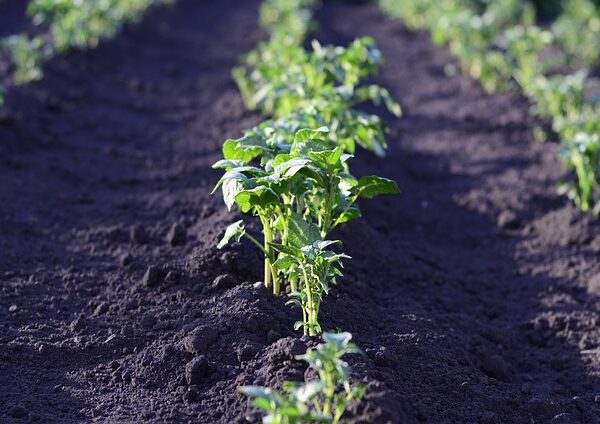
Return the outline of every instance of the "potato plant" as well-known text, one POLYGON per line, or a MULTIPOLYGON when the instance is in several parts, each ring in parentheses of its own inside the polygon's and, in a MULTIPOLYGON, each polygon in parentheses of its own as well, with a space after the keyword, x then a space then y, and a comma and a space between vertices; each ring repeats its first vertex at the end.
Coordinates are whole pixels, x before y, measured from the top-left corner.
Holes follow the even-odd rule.
POLYGON ((251 405, 268 413, 262 423, 281 424, 301 424, 324 423, 335 424, 339 423, 348 407, 350 402, 361 399, 364 394, 364 387, 350 382, 351 371, 349 365, 343 359, 344 355, 362 352, 357 346, 350 342, 352 337, 351 333, 323 333, 324 343, 319 344, 315 349, 309 349, 305 354, 297 356, 296 359, 306 361, 311 369, 318 373, 318 379, 314 381, 296 382, 289 382, 284 385, 283 391, 277 391, 269 388, 256 386, 246 386, 240 387, 240 391, 253 399, 251 405))
POLYGON ((283 117, 286 122, 299 122, 294 128, 327 126, 337 129, 332 134, 346 151, 354 153, 356 143, 383 157, 386 145, 384 133, 385 127, 379 117, 354 109, 355 105, 367 101, 385 105, 392 114, 401 116, 401 108, 385 88, 374 85, 359 86, 360 82, 376 72, 382 61, 382 55, 371 38, 365 37, 354 41, 347 47, 323 46, 313 40, 311 53, 299 46, 291 47, 272 40, 247 56, 243 65, 235 69, 233 74, 248 108, 260 110, 278 119, 283 117))
POLYGON ((336 278, 341 276, 342 259, 351 259, 347 255, 329 250, 329 246, 341 244, 339 241, 325 240, 327 241, 317 241, 312 244, 298 248, 288 245, 273 244, 273 248, 284 254, 272 264, 277 270, 283 273, 292 281, 300 281, 300 291, 292 292, 292 299, 287 303, 299 305, 303 314, 303 320, 296 322, 295 327, 298 328, 302 327, 305 335, 313 336, 321 331, 321 327, 318 321, 319 310, 323 295, 328 293, 331 285, 336 283, 336 278))
POLYGON ((11 51, 15 67, 14 79, 15 83, 22 84, 42 78, 42 66, 50 58, 57 54, 63 53, 73 48, 95 48, 102 39, 113 37, 124 24, 137 20, 149 6, 159 2, 169 2, 173 0, 116 0, 94 1, 66 0, 33 0, 28 3, 27 12, 35 24, 47 28, 51 34, 49 38, 37 36, 31 38, 26 35, 17 35, 6 38, 3 43, 11 51))
POLYGON ((567 0, 563 6, 563 12, 552 26, 552 31, 555 35, 557 43, 570 55, 570 60, 585 66, 596 66, 600 61, 600 10, 591 0, 567 0))
MULTIPOLYGON (((359 198, 371 198, 381 194, 394 194, 399 192, 396 182, 383 178, 372 176, 358 179, 349 172, 348 162, 352 157, 326 138, 329 130, 324 127, 315 130, 303 129, 296 133, 293 142, 289 144, 275 133, 269 138, 257 134, 247 135, 240 141, 226 141, 223 148, 224 159, 215 163, 214 168, 223 168, 225 172, 215 188, 221 187, 226 206, 231 209, 235 204, 244 212, 258 217, 262 223, 264 240, 261 250, 265 256, 265 284, 272 285, 275 295, 281 291, 280 271, 272 266, 278 256, 272 247, 274 243, 299 249, 325 238, 336 226, 361 216, 356 203, 359 198), (257 166, 249 165, 252 161, 261 163, 257 166)), ((237 231, 229 230, 219 246, 223 246, 229 240, 242 232, 249 238, 243 227, 236 223, 237 231)), ((296 283, 297 279, 290 279, 291 290, 295 292, 299 289, 296 283)))
POLYGON ((272 38, 278 43, 293 46, 300 45, 304 40, 308 32, 312 26, 312 9, 318 1, 314 0, 265 0, 262 4, 260 10, 260 22, 265 29, 270 32, 272 38))

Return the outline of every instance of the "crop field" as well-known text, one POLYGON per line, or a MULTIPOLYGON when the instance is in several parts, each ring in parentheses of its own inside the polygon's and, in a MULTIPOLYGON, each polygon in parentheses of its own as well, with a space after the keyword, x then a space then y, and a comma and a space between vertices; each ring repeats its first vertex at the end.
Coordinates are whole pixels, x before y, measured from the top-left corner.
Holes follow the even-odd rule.
POLYGON ((600 424, 600 0, 0 0, 0 423, 68 423, 95 422, 329 424, 359 423, 600 424))

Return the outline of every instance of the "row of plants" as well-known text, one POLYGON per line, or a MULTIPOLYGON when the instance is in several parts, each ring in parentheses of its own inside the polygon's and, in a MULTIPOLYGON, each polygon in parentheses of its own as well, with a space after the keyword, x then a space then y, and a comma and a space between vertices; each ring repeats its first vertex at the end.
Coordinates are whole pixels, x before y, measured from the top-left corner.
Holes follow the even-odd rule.
MULTIPOLYGON (((343 262, 351 257, 337 251, 342 242, 328 237, 335 228, 361 216, 357 201, 400 192, 394 181, 377 176, 356 177, 351 172, 350 165, 358 145, 383 158, 386 150, 385 125, 379 116, 359 110, 356 105, 369 101, 386 107, 393 115, 401 116, 401 108, 384 87, 364 84, 365 79, 376 73, 383 59, 373 39, 367 37, 356 40, 347 46, 324 46, 313 40, 310 50, 303 47, 306 36, 314 27, 311 14, 317 0, 265 0, 260 10, 260 21, 271 37, 241 59, 233 74, 247 108, 261 112, 267 117, 262 123, 244 132, 241 138, 224 141, 223 158, 212 166, 225 172, 214 189, 221 189, 226 206, 258 218, 262 227, 262 237, 252 235, 241 220, 229 225, 217 247, 222 248, 233 240, 247 239, 261 251, 264 257, 264 283, 276 295, 288 292, 289 304, 299 306, 303 319, 296 322, 295 329, 302 328, 305 335, 314 336, 322 331, 319 319, 320 304, 341 275, 343 262)), ((359 352, 348 333, 323 333, 324 343, 296 358, 307 362, 316 377, 304 382, 287 382, 281 391, 255 386, 240 387, 241 391, 253 399, 252 406, 267 412, 262 422, 274 424, 305 423, 339 423, 350 402, 362 399, 364 387, 350 382, 350 368, 342 358, 346 354, 359 352)))
POLYGON ((492 2, 476 0, 379 0, 383 10, 393 17, 402 19, 410 29, 429 29, 434 42, 449 45, 451 52, 457 57, 464 72, 477 79, 488 92, 519 88, 535 105, 535 113, 552 121, 552 128, 561 141, 561 154, 567 167, 573 170, 574 180, 560 182, 559 192, 568 195, 582 211, 600 213, 599 175, 600 159, 600 109, 598 93, 593 94, 594 87, 598 90, 598 79, 588 77, 588 70, 600 63, 600 9, 590 0, 569 0, 563 3, 561 14, 545 29, 537 25, 538 16, 535 2, 515 0, 499 0, 492 2))
MULTIPOLYGON (((34 25, 44 28, 41 35, 30 36, 25 34, 17 34, 0 40, 0 45, 10 51, 14 66, 13 80, 15 84, 23 84, 43 78, 43 64, 56 55, 64 53, 75 48, 84 49, 96 47, 101 40, 111 38, 126 24, 139 20, 146 10, 155 3, 170 3, 174 0, 104 0, 92 1, 70 0, 31 0, 26 10, 34 25)), ((0 107, 2 103, 4 89, 0 86, 0 107)))
POLYGON ((321 302, 341 273, 342 263, 348 256, 334 251, 342 242, 328 239, 331 232, 337 227, 360 216, 358 199, 398 193, 399 189, 394 181, 376 176, 357 177, 351 174, 350 164, 357 144, 384 157, 386 145, 384 124, 378 116, 356 109, 356 105, 369 100, 377 104, 385 104, 393 114, 400 116, 400 106, 383 87, 361 84, 365 78, 375 73, 382 61, 382 55, 371 38, 358 39, 346 47, 324 46, 313 40, 311 51, 305 50, 302 45, 311 25, 313 0, 268 0, 263 3, 260 16, 271 37, 241 59, 243 63, 232 72, 246 104, 251 109, 260 111, 270 117, 257 126, 246 131, 241 138, 226 140, 223 146, 223 159, 214 164, 214 168, 223 169, 224 173, 214 190, 221 188, 225 204, 230 211, 236 205, 243 212, 257 217, 262 225, 262 240, 250 234, 241 220, 229 225, 218 247, 223 247, 230 241, 245 238, 254 244, 264 254, 264 283, 277 295, 285 291, 290 293, 290 304, 298 305, 302 311, 302 320, 297 322, 296 328, 302 327, 305 334, 314 335, 320 332, 319 313, 321 302))

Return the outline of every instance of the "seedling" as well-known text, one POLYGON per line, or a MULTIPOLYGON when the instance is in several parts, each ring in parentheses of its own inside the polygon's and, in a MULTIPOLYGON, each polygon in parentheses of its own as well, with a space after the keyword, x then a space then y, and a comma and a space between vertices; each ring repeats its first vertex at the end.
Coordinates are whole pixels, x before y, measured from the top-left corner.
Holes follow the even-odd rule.
POLYGON ((339 245, 340 241, 318 241, 299 249, 292 246, 273 244, 274 249, 284 254, 273 264, 276 269, 288 276, 291 281, 297 280, 301 282, 299 291, 292 292, 292 299, 287 303, 299 305, 303 313, 303 320, 296 322, 295 328, 303 328, 304 334, 314 335, 321 332, 321 327, 318 321, 319 312, 322 299, 329 291, 332 284, 336 284, 336 279, 341 276, 342 259, 351 258, 344 254, 339 254, 327 248, 333 245, 339 245))
POLYGON ((581 132, 576 134, 571 145, 563 148, 563 155, 566 165, 574 170, 577 178, 577 184, 569 182, 563 182, 559 187, 559 192, 568 196, 584 212, 592 212, 597 215, 600 213, 600 203, 597 191, 598 185, 598 173, 600 170, 600 133, 588 134, 590 133, 581 132))
POLYGON ((600 10, 597 4, 590 0, 567 0, 563 6, 563 12, 552 26, 552 31, 555 35, 558 44, 567 52, 571 55, 571 61, 592 67, 598 64, 600 60, 600 10))
POLYGON ((31 81, 38 80, 42 77, 42 66, 46 59, 52 55, 51 49, 46 46, 40 37, 29 38, 25 35, 15 35, 7 38, 2 43, 10 52, 15 65, 15 70, 13 77, 16 84, 23 84, 31 81))
POLYGON ((52 57, 59 53, 63 53, 73 48, 95 48, 102 39, 113 37, 124 24, 137 20, 149 6, 159 2, 169 2, 173 0, 117 0, 95 1, 65 0, 30 0, 26 11, 36 25, 47 27, 52 37, 29 37, 25 35, 15 35, 7 38, 2 42, 10 51, 16 68, 13 77, 15 83, 22 84, 32 81, 41 79, 43 74, 42 69, 44 63, 52 57))
POLYGON ((364 387, 360 385, 351 385, 350 380, 351 371, 349 365, 342 359, 346 354, 361 353, 360 349, 350 341, 353 336, 349 333, 323 333, 324 343, 318 345, 316 349, 310 349, 303 355, 297 356, 296 359, 306 361, 313 370, 320 376, 317 381, 285 383, 283 393, 268 388, 255 386, 244 386, 239 388, 240 391, 253 399, 252 406, 267 412, 262 423, 279 424, 306 424, 318 422, 333 424, 339 423, 348 407, 350 402, 362 399, 364 392, 364 387))
POLYGON ((387 90, 375 85, 359 87, 360 81, 376 72, 382 61, 382 55, 371 38, 365 37, 352 43, 346 48, 321 45, 313 40, 311 52, 307 52, 300 46, 288 46, 274 39, 262 45, 244 58, 244 65, 235 69, 233 74, 248 108, 257 109, 274 116, 276 121, 283 119, 292 124, 297 121, 302 123, 295 126, 295 130, 305 127, 329 126, 335 128, 336 140, 347 152, 353 153, 356 143, 383 157, 386 145, 384 133, 385 127, 379 118, 353 109, 356 104, 368 101, 385 105, 392 114, 401 116, 401 108, 387 90))

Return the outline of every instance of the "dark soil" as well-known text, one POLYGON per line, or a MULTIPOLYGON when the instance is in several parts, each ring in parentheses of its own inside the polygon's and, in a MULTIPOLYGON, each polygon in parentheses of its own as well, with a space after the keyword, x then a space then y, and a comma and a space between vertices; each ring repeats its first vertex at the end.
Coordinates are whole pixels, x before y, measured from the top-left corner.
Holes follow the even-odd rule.
MULTIPOLYGON (((11 89, 0 121, 0 422, 118 422, 260 422, 236 387, 243 384, 279 385, 285 380, 301 379, 306 369, 291 357, 315 342, 298 336, 291 328, 299 313, 253 284, 260 279, 261 256, 248 245, 238 244, 221 253, 214 247, 224 227, 239 216, 227 213, 220 197, 208 195, 219 175, 209 166, 220 157, 220 144, 261 119, 245 111, 229 73, 239 55, 253 47, 263 35, 257 25, 258 0, 180 1, 175 7, 155 9, 140 25, 127 28, 120 36, 91 52, 75 52, 49 62, 43 81, 11 89)), ((377 81, 390 89, 403 104, 405 118, 391 121, 389 157, 383 160, 361 151, 353 164, 356 175, 380 174, 397 180, 404 194, 363 203, 364 218, 338 232, 350 256, 345 277, 323 305, 323 326, 350 331, 367 355, 350 358, 355 377, 368 385, 367 399, 350 413, 346 422, 393 423, 600 423, 600 335, 598 331, 600 283, 600 234, 598 221, 576 211, 567 200, 556 196, 555 182, 565 175, 554 144, 534 143, 528 104, 513 93, 489 96, 467 77, 448 77, 443 69, 453 61, 446 49, 432 46, 427 34, 414 34, 382 16, 375 5, 328 3, 318 14, 321 42, 345 43, 360 35, 375 36, 388 61, 377 81)), ((0 15, 0 28, 12 16, 0 15)))

